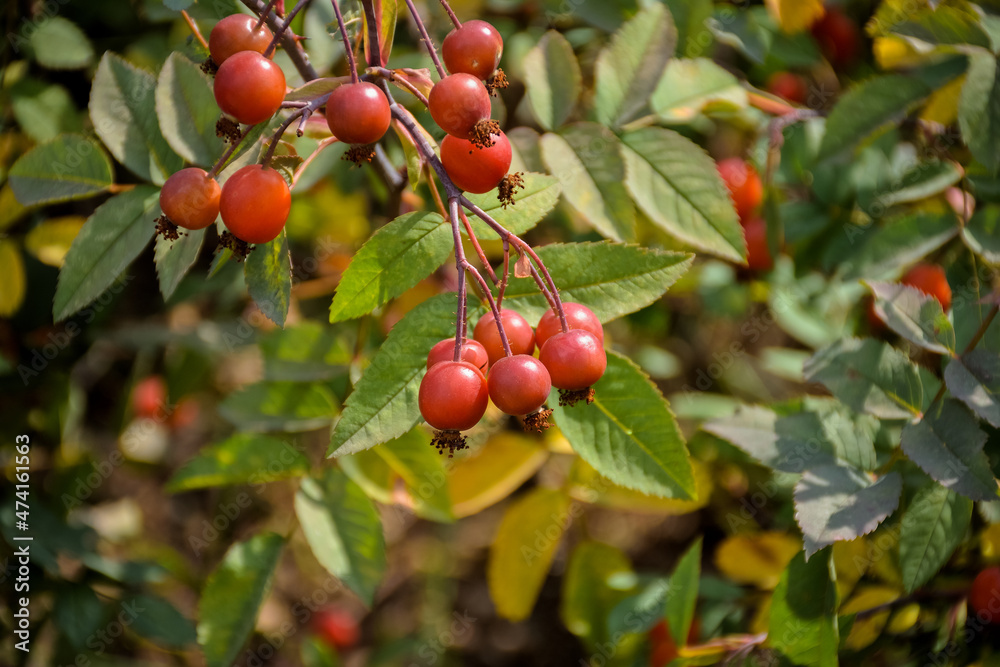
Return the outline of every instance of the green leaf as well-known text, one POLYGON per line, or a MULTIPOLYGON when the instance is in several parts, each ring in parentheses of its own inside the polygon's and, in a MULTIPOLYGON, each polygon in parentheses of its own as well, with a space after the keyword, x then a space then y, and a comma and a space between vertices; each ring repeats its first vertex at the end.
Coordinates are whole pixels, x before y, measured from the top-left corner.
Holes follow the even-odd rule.
MULTIPOLYGON (((623 637, 628 634, 645 634, 664 618, 665 601, 669 599, 672 591, 670 578, 664 577, 657 577, 649 579, 644 577, 637 592, 625 598, 614 607, 607 617, 607 632, 609 637, 623 637)), ((698 583, 696 580, 693 584, 697 592, 698 583)))
MULTIPOLYGON (((492 192, 481 195, 466 195, 471 202, 487 213, 510 233, 520 235, 536 226, 557 204, 560 193, 559 181, 552 176, 530 173, 524 173, 524 189, 518 191, 516 205, 504 208, 492 192)), ((499 240, 499 236, 476 216, 470 215, 469 219, 479 240, 499 240)))
POLYGON ((582 402, 572 407, 559 406, 555 410, 556 421, 575 451, 602 475, 619 485, 654 496, 685 499, 694 498, 694 480, 685 442, 667 403, 658 389, 639 368, 626 358, 609 352, 607 371, 594 386, 596 394, 593 404, 582 402))
POLYGON ((542 128, 548 130, 554 130, 563 124, 572 112, 581 93, 582 77, 578 63, 572 47, 565 37, 557 31, 549 30, 525 56, 523 66, 532 75, 526 79, 528 104, 542 128))
POLYGON ((102 58, 92 84, 89 108, 95 131, 116 159, 141 178, 162 186, 167 177, 184 166, 182 158, 172 151, 158 125, 156 106, 156 80, 153 75, 132 65, 120 57, 107 51, 102 58))
POLYGON ((450 255, 453 245, 451 226, 437 213, 416 212, 402 215, 376 231, 355 255, 342 277, 330 308, 330 321, 334 323, 365 315, 411 288, 439 267, 450 255))
POLYGON ((256 485, 302 475, 308 472, 310 463, 302 453, 281 440, 264 435, 240 433, 232 436, 223 442, 202 448, 196 457, 188 462, 172 476, 166 487, 169 492, 179 492, 202 488, 239 484, 252 484, 256 485))
POLYGON ((898 24, 892 27, 892 32, 924 42, 931 45, 969 45, 989 49, 991 45, 989 37, 979 24, 980 19, 975 13, 948 6, 938 6, 934 10, 918 12, 912 19, 898 24))
POLYGON ((425 430, 414 428, 399 438, 385 443, 371 450, 376 454, 405 482, 416 514, 424 518, 442 522, 452 522, 454 518, 444 460, 433 446, 425 430))
POLYGON ((712 47, 712 34, 705 25, 712 16, 713 10, 712 0, 663 0, 669 10, 678 34, 676 55, 691 58, 700 56, 710 52, 712 47))
POLYGON ((977 422, 965 406, 954 399, 944 399, 933 412, 927 413, 921 421, 908 424, 902 430, 901 445, 904 453, 926 473, 946 488, 975 500, 997 500, 997 481, 992 472, 984 448, 987 436, 978 426, 977 422))
POLYGON ((612 35, 611 42, 600 52, 595 67, 595 98, 594 102, 597 118, 602 124, 612 127, 618 127, 635 118, 645 107, 673 52, 677 42, 677 32, 670 14, 662 4, 653 4, 639 12, 612 35))
POLYGON ((536 488, 519 498, 508 507, 501 520, 490 549, 487 571, 490 594, 499 616, 515 622, 525 620, 531 613, 564 533, 567 529, 571 520, 569 496, 561 489, 536 488))
POLYGON ((156 240, 154 257, 160 290, 164 300, 168 301, 181 281, 195 263, 201 250, 205 235, 205 229, 200 230, 186 231, 179 239, 171 241, 162 236, 158 236, 156 240))
POLYGON ((53 615, 55 623, 70 645, 75 648, 83 648, 88 638, 103 627, 106 610, 105 606, 90 587, 86 585, 57 586, 54 592, 58 596, 59 604, 54 606, 53 615))
POLYGON ((131 627, 135 632, 161 646, 172 649, 180 649, 195 643, 197 639, 196 629, 193 623, 176 609, 171 603, 157 596, 140 594, 123 604, 123 609, 128 608, 134 609, 135 613, 131 627))
POLYGON ((455 334, 456 298, 454 294, 444 294, 425 301, 411 311, 394 326, 346 401, 341 417, 332 434, 328 455, 339 456, 365 450, 403 435, 421 420, 417 402, 419 385, 426 371, 426 355, 434 344, 455 334))
POLYGON ((823 383, 838 398, 857 412, 866 412, 882 419, 905 419, 920 415, 924 400, 922 384, 917 368, 906 355, 886 343, 872 339, 847 338, 819 350, 804 366, 806 381, 823 383))
POLYGON ((11 109, 18 124, 23 132, 39 143, 50 141, 65 132, 79 132, 83 126, 80 115, 68 90, 60 84, 49 84, 36 79, 23 79, 9 87, 11 109))
POLYGON ((963 139, 975 158, 994 173, 1000 170, 1000 81, 997 58, 991 52, 971 54, 967 76, 963 85, 958 107, 958 120, 963 139))
POLYGON ((852 149, 860 142, 883 126, 900 120, 914 107, 931 93, 931 88, 919 79, 899 74, 890 74, 871 78, 847 90, 830 113, 826 125, 826 131, 820 147, 818 159, 826 159, 852 149))
POLYGON ((836 541, 849 540, 870 533, 897 508, 902 487, 902 477, 896 472, 890 472, 873 482, 869 476, 857 469, 836 465, 823 465, 808 470, 796 485, 794 494, 795 518, 803 534, 806 558, 836 541))
POLYGON ((223 146, 222 140, 217 137, 215 127, 221 113, 215 101, 212 83, 196 64, 179 52, 174 52, 167 59, 159 75, 155 92, 157 118, 164 137, 172 149, 189 163, 204 166, 212 165, 220 156, 223 146))
POLYGON ((370 607, 386 569, 385 543, 378 512, 359 486, 353 482, 340 470, 329 468, 320 477, 305 479, 295 497, 295 511, 307 541, 320 564, 349 587, 370 607))
POLYGON ((288 246, 286 233, 283 229, 278 237, 267 243, 256 245, 245 262, 244 273, 249 294, 263 314, 280 327, 284 327, 291 299, 292 278, 291 271, 291 258, 288 246))
POLYGON ((920 489, 908 506, 900 524, 899 543, 899 558, 903 584, 907 593, 911 593, 929 581, 947 562, 954 551, 962 541, 970 524, 973 505, 972 501, 935 483, 930 483, 920 489))
POLYGON ((878 317, 900 336, 927 350, 946 355, 953 355, 955 351, 955 330, 937 299, 915 288, 898 283, 886 283, 872 282, 868 284, 875 296, 874 311, 878 317))
POLYGON ((27 277, 25 269, 23 256, 18 243, 11 238, 0 238, 0 283, 4 288, 0 296, 0 317, 10 317, 18 311, 23 303, 27 289, 27 277))
POLYGON ((968 247, 992 264, 1000 263, 1000 206, 992 204, 978 209, 962 229, 962 237, 968 247))
POLYGON ((704 111, 720 108, 728 111, 746 109, 748 102, 746 91, 732 74, 707 58, 686 59, 675 59, 668 65, 651 98, 652 108, 659 119, 667 123, 689 123, 704 111))
POLYGON ((301 432, 324 428, 333 421, 337 410, 336 399, 326 385, 318 383, 272 382, 260 382, 249 386, 227 397, 219 406, 219 414, 243 431, 276 431, 301 432))
POLYGON ((61 268, 53 304, 53 316, 56 321, 63 320, 89 304, 115 283, 119 276, 150 242, 155 230, 154 219, 159 215, 158 188, 138 186, 134 189, 111 198, 95 210, 73 242, 61 268))
POLYGON ((948 389, 954 397, 962 401, 977 415, 996 428, 1000 428, 1000 359, 997 354, 986 350, 974 350, 950 362, 944 372, 944 378, 948 389))
POLYGON ((578 544, 572 553, 562 584, 560 615, 567 629, 573 634, 586 640, 589 647, 604 645, 608 641, 607 619, 610 612, 633 591, 636 584, 636 578, 627 557, 615 547, 597 542, 585 541, 578 544))
POLYGON ((701 569, 702 539, 698 538, 681 558, 670 578, 670 586, 665 605, 665 615, 672 638, 677 646, 686 645, 693 619, 699 591, 700 573, 701 569))
POLYGON ((621 138, 626 146, 623 150, 626 167, 626 185, 639 208, 658 226, 668 233, 698 249, 738 262, 745 262, 746 250, 743 232, 726 188, 717 171, 715 164, 703 149, 681 135, 666 129, 651 127, 627 133, 621 138))
POLYGON ((9 172, 10 186, 18 202, 24 207, 87 198, 105 191, 113 184, 112 164, 98 144, 90 139, 77 135, 60 135, 51 141, 34 147, 15 162, 9 172))
POLYGON ((595 230, 607 238, 617 241, 636 241, 636 217, 633 203, 624 184, 625 169, 620 150, 620 142, 610 130, 595 123, 578 123, 566 127, 558 134, 546 133, 540 140, 541 155, 547 169, 558 178, 564 198, 595 230))
MULTIPOLYGON (((904 267, 911 265, 945 244, 957 234, 959 227, 957 217, 952 213, 915 213, 884 224, 864 239, 860 248, 854 251, 839 268, 844 274, 845 280, 864 277, 878 280, 897 277, 904 267)), ((857 237, 865 235, 864 228, 851 225, 845 228, 847 239, 852 245, 857 242, 857 237)))
POLYGON ((824 550, 807 561, 804 553, 798 554, 788 565, 772 597, 767 643, 784 654, 793 663, 803 665, 815 665, 821 667, 835 667, 838 663, 839 631, 837 613, 837 594, 830 550, 824 550))
POLYGON ((926 162, 920 162, 908 170, 899 179, 894 179, 873 195, 872 202, 864 207, 874 212, 887 209, 898 204, 918 201, 939 194, 960 181, 963 175, 961 168, 954 162, 942 160, 934 160, 926 162))
MULTIPOLYGON (((658 300, 690 267, 694 255, 656 250, 637 246, 603 242, 593 243, 551 244, 537 248, 537 253, 550 272, 564 302, 577 302, 588 306, 603 323, 641 309, 658 300)), ((503 302, 508 303, 534 325, 549 307, 532 278, 518 279, 510 280, 503 302)))
POLYGON ((49 69, 77 69, 84 68, 92 62, 94 55, 94 50, 86 34, 74 23, 60 16, 53 16, 45 20, 41 21, 29 37, 30 48, 39 64, 49 69))
POLYGON ((197 627, 197 640, 202 647, 207 667, 230 667, 253 629, 260 608, 266 596, 285 542, 282 537, 273 533, 261 533, 245 541, 234 544, 227 552, 223 560, 211 574, 205 584, 199 606, 199 621, 197 627))

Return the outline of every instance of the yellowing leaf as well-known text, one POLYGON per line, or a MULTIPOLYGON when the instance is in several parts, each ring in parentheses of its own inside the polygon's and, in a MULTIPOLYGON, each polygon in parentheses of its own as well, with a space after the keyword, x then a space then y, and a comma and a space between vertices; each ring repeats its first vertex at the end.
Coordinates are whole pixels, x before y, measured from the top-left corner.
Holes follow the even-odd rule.
MULTIPOLYGON (((853 650, 860 650, 868 646, 877 639, 886 625, 891 610, 888 608, 856 618, 845 643, 847 647, 853 650)), ((899 590, 885 586, 871 586, 862 588, 840 608, 840 615, 855 614, 873 609, 896 600, 900 594, 899 590)))
POLYGON ((891 70, 913 66, 925 59, 913 46, 903 39, 894 35, 875 38, 873 44, 873 53, 880 70, 891 70))
POLYGON ((920 615, 920 607, 918 603, 911 603, 896 610, 886 627, 886 631, 893 634, 901 634, 906 632, 916 625, 920 615))
POLYGON ((563 490, 538 488, 511 504, 502 519, 491 547, 488 568, 489 589, 498 614, 512 621, 523 621, 531 612, 564 532, 571 520, 570 500, 563 490))
POLYGON ((988 562, 995 562, 1000 561, 1000 523, 990 525, 981 532, 980 537, 980 548, 983 559, 988 562))
POLYGON ((507 433, 501 433, 489 439, 486 444, 471 456, 458 460, 449 471, 449 489, 455 518, 460 518, 474 514, 506 497, 535 474, 548 457, 548 452, 526 437, 507 433))
POLYGON ((695 498, 691 500, 668 499, 647 495, 640 492, 618 486, 601 475, 582 459, 578 459, 574 465, 570 480, 570 495, 576 499, 587 503, 634 512, 668 515, 681 515, 696 511, 707 505, 713 486, 712 478, 708 466, 694 459, 691 460, 695 486, 695 498))
POLYGON ((9 317, 16 313, 24 299, 26 287, 26 277, 21 253, 16 243, 8 239, 0 239, 0 286, 0 317, 9 317))
POLYGON ((838 541, 833 544, 832 556, 836 573, 836 583, 839 599, 846 599, 868 569, 869 565, 869 553, 870 546, 866 538, 863 536, 849 541, 838 541))
POLYGON ((784 32, 789 33, 800 32, 810 27, 813 23, 824 15, 825 11, 821 0, 765 0, 768 11, 784 32))
POLYGON ((803 548, 800 541, 785 533, 774 531, 732 536, 724 540, 718 547, 715 553, 715 564, 726 577, 735 582, 745 584, 751 584, 763 589, 770 589, 775 587, 789 562, 803 548))
POLYGON ((32 229, 28 234, 25 240, 25 249, 41 262, 58 268, 62 266, 64 258, 77 235, 85 222, 85 218, 81 216, 67 216, 48 220, 32 229))
POLYGON ((937 123, 947 126, 952 124, 956 121, 958 114, 958 108, 961 90, 967 78, 963 75, 941 87, 930 96, 919 116, 921 120, 937 123))
POLYGON ((0 230, 6 229, 21 218, 28 210, 18 202, 9 183, 5 183, 0 190, 0 230))

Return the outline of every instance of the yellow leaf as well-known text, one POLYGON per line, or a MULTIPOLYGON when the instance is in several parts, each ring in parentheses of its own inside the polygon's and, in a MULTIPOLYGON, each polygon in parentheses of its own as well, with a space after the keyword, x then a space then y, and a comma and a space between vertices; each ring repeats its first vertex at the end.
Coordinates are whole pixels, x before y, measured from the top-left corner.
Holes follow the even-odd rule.
POLYGON ((696 511, 707 505, 713 486, 711 475, 706 465, 698 460, 691 459, 695 483, 695 498, 691 500, 667 499, 646 495, 636 491, 619 487, 599 474, 595 469, 581 459, 577 459, 571 472, 570 481, 570 494, 576 499, 587 503, 634 512, 667 515, 681 515, 696 511))
POLYGON ((868 559, 869 544, 864 536, 848 541, 839 541, 834 543, 832 553, 833 561, 836 573, 836 583, 839 599, 846 599, 868 569, 869 564, 868 559))
POLYGON ((894 634, 902 634, 914 627, 919 619, 920 613, 920 606, 916 603, 911 603, 898 609, 893 615, 886 628, 887 632, 894 634))
POLYGON ((485 445, 473 454, 456 462, 449 471, 449 489, 455 517, 460 518, 474 514, 506 497, 535 474, 548 457, 548 452, 526 437, 508 433, 502 433, 490 438, 485 445))
POLYGON ((809 28, 813 23, 824 15, 825 10, 821 0, 765 0, 768 11, 785 33, 797 33, 809 28))
POLYGON ((921 120, 937 123, 947 126, 952 124, 956 121, 958 114, 958 107, 961 91, 966 79, 965 74, 946 84, 932 94, 920 114, 921 120))
MULTIPOLYGON (((860 650, 868 646, 877 639, 885 627, 891 611, 888 607, 884 609, 855 619, 849 635, 845 641, 845 645, 853 650, 860 650)), ((898 599, 900 594, 898 590, 892 587, 882 586, 870 586, 859 589, 857 593, 840 608, 840 615, 855 614, 873 609, 898 599)))
POLYGON ((24 299, 26 287, 26 279, 22 255, 16 243, 8 239, 0 239, 0 290, 0 317, 9 317, 16 313, 24 299))
POLYGON ((1000 523, 990 525, 981 532, 980 537, 980 550, 985 561, 990 562, 995 562, 1000 561, 1000 523))
POLYGON ((9 183, 0 188, 0 230, 6 229, 21 218, 28 210, 17 201, 9 184, 9 183))
POLYGON ((571 501, 563 490, 537 488, 510 505, 502 519, 491 547, 488 565, 488 584, 497 612, 500 616, 516 622, 526 619, 531 612, 564 532, 571 520, 571 501))
POLYGON ((880 69, 889 70, 914 66, 925 59, 914 47, 901 38, 894 36, 876 37, 873 43, 873 54, 880 69))
POLYGON ((65 256, 74 240, 85 222, 85 218, 81 216, 67 216, 48 220, 35 227, 30 231, 25 239, 25 249, 41 262, 58 268, 62 266, 65 256))
POLYGON ((737 535, 727 538, 718 546, 715 554, 715 564, 726 577, 735 582, 745 584, 751 584, 763 589, 771 589, 775 587, 788 563, 802 548, 801 541, 785 533, 776 531, 737 535))

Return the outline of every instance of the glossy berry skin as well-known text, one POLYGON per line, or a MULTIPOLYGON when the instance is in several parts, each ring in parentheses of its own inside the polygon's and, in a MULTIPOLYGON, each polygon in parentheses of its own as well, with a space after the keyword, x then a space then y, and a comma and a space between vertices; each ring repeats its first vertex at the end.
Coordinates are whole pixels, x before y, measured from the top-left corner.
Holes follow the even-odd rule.
POLYGON ((837 8, 828 5, 825 14, 811 27, 811 31, 825 57, 836 68, 843 68, 852 64, 858 57, 861 47, 861 39, 858 28, 854 21, 837 8))
POLYGON ((341 650, 350 648, 357 644, 360 637, 360 629, 354 616, 344 610, 333 608, 318 610, 313 618, 314 632, 327 643, 341 650))
POLYGON ((512 159, 512 149, 509 141, 503 132, 491 134, 495 144, 488 148, 479 148, 467 140, 447 134, 441 144, 441 159, 448 175, 459 189, 476 194, 482 194, 493 190, 508 172, 512 159))
POLYGON ((262 24, 255 30, 258 19, 249 15, 235 14, 226 17, 219 21, 213 28, 209 37, 209 49, 212 60, 217 65, 222 65, 229 57, 241 51, 254 51, 261 54, 266 50, 273 38, 273 34, 266 25, 262 24))
MULTIPOLYGON (((513 355, 530 355, 535 350, 535 335, 529 323, 517 312, 506 309, 501 309, 501 318, 511 351, 513 355)), ((488 312, 475 325, 473 338, 482 344, 488 353, 489 361, 491 366, 506 355, 505 354, 492 311, 488 312)))
POLYGON ((552 386, 549 374, 544 365, 535 357, 523 354, 500 358, 490 370, 488 380, 489 395, 494 404, 506 414, 517 416, 527 415, 539 409, 547 399, 552 386))
POLYGON ((222 189, 220 209, 223 221, 230 232, 240 240, 253 244, 267 243, 277 237, 283 229, 291 208, 291 195, 285 180, 278 171, 255 164, 241 168, 228 179, 222 189))
POLYGON ((478 423, 485 413, 488 403, 488 392, 486 378, 480 370, 468 362, 445 361, 434 365, 427 372, 421 382, 418 395, 418 403, 421 414, 427 423, 435 429, 445 431, 460 431, 470 429, 478 423))
POLYGON ((242 124, 256 124, 270 119, 280 107, 285 95, 286 83, 284 74, 279 66, 255 51, 240 51, 230 57, 220 66, 215 78, 214 91, 216 102, 221 110, 242 124))
POLYGON ((744 234, 747 247, 747 257, 748 267, 754 271, 768 271, 772 269, 774 264, 768 244, 766 221, 758 215, 750 218, 743 223, 744 234))
POLYGON ((721 160, 717 164, 718 172, 725 183, 741 220, 747 220, 760 205, 763 199, 763 188, 761 180, 754 167, 739 157, 732 157, 721 160))
POLYGON ((490 96, 481 80, 470 74, 458 73, 445 77, 434 85, 428 98, 428 108, 433 119, 447 134, 464 139, 469 139, 474 126, 479 122, 490 118, 491 111, 490 96))
POLYGON ((994 566, 983 570, 977 575, 972 584, 969 595, 969 602, 973 610, 978 617, 987 623, 1000 624, 1000 567, 994 566))
POLYGON ((946 311, 951 307, 952 293, 944 271, 941 266, 925 263, 916 265, 907 272, 900 282, 905 285, 913 287, 937 299, 941 305, 942 309, 946 311))
POLYGON ((591 332, 580 329, 576 329, 554 335, 545 343, 540 352, 539 359, 545 366, 549 372, 553 386, 567 390, 579 390, 589 388, 602 377, 607 365, 607 356, 599 340, 591 332))
POLYGON ((373 83, 363 82, 343 84, 334 90, 327 102, 326 119, 331 131, 341 141, 348 144, 365 145, 377 142, 385 135, 391 123, 391 113, 388 101, 384 93, 373 83))
POLYGON ((205 229, 215 221, 219 214, 221 186, 201 168, 191 167, 183 169, 171 175, 164 184, 160 192, 159 201, 162 212, 177 226, 191 230, 205 229))
MULTIPOLYGON (((563 307, 569 329, 582 329, 593 333, 603 345, 604 335, 602 324, 595 314, 587 307, 573 302, 563 302, 563 307)), ((550 308, 541 318, 535 330, 536 345, 540 349, 551 336, 561 332, 561 323, 557 314, 550 308)))
POLYGON ((801 105, 805 104, 808 98, 808 87, 803 77, 793 73, 784 71, 774 73, 769 79, 766 86, 767 91, 792 103, 801 105))
POLYGON ((138 418, 155 418, 166 415, 167 391, 166 384, 160 375, 151 375, 137 382, 132 393, 132 403, 133 411, 138 418))
MULTIPOLYGON (((461 360, 470 363, 485 373, 489 365, 489 357, 483 345, 475 340, 466 339, 461 349, 461 360)), ((429 369, 436 364, 446 361, 454 361, 454 353, 455 337, 440 341, 432 347, 427 357, 427 368, 429 369)))
POLYGON ((442 45, 442 54, 445 65, 450 73, 466 73, 483 80, 489 78, 499 66, 503 48, 503 41, 497 30, 489 23, 479 20, 470 20, 462 24, 461 28, 455 29, 444 38, 442 45))

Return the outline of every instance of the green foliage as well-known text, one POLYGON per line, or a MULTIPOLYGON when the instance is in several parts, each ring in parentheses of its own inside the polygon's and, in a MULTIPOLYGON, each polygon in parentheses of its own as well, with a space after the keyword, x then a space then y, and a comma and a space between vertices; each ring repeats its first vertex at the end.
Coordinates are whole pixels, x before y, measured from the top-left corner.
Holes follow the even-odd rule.
POLYGON ((248 292, 262 313, 279 326, 284 326, 291 300, 292 278, 292 269, 286 234, 284 230, 273 240, 264 244, 258 244, 245 262, 245 276, 248 292))
POLYGON ((157 79, 155 97, 157 118, 164 137, 172 149, 187 162, 202 166, 210 166, 221 154, 221 142, 216 135, 215 126, 220 113, 213 94, 211 82, 195 63, 176 51, 166 61, 157 79))
POLYGON ((336 414, 337 402, 328 387, 319 383, 279 382, 261 382, 249 386, 227 397, 219 407, 219 414, 241 430, 250 431, 282 431, 291 432, 308 431, 328 425, 332 422, 336 414))
POLYGON ((222 442, 202 449, 198 455, 179 469, 167 485, 167 490, 177 492, 201 488, 235 484, 259 484, 303 475, 309 470, 309 461, 302 453, 280 440, 270 436, 244 433, 234 435, 222 442))
POLYGON ((107 190, 113 183, 112 165, 100 147, 91 140, 79 135, 61 135, 56 138, 33 149, 20 158, 10 169, 10 186, 18 202, 23 206, 47 204, 89 197, 107 190))
POLYGON ((547 130, 554 130, 567 120, 574 108, 581 93, 581 72, 571 45, 561 33, 549 30, 525 58, 525 67, 535 74, 526 80, 528 100, 531 108, 540 125, 547 130))
POLYGON ((768 644, 782 652, 792 663, 824 666, 837 664, 837 648, 839 644, 839 627, 836 613, 837 605, 837 596, 832 568, 831 551, 827 548, 806 560, 806 554, 800 553, 794 557, 783 574, 772 599, 768 635, 768 644))
POLYGON ((900 528, 899 543, 899 558, 904 587, 908 593, 923 585, 943 567, 963 539, 970 524, 973 506, 970 499, 947 489, 939 484, 929 483, 920 489, 906 508, 900 528))

